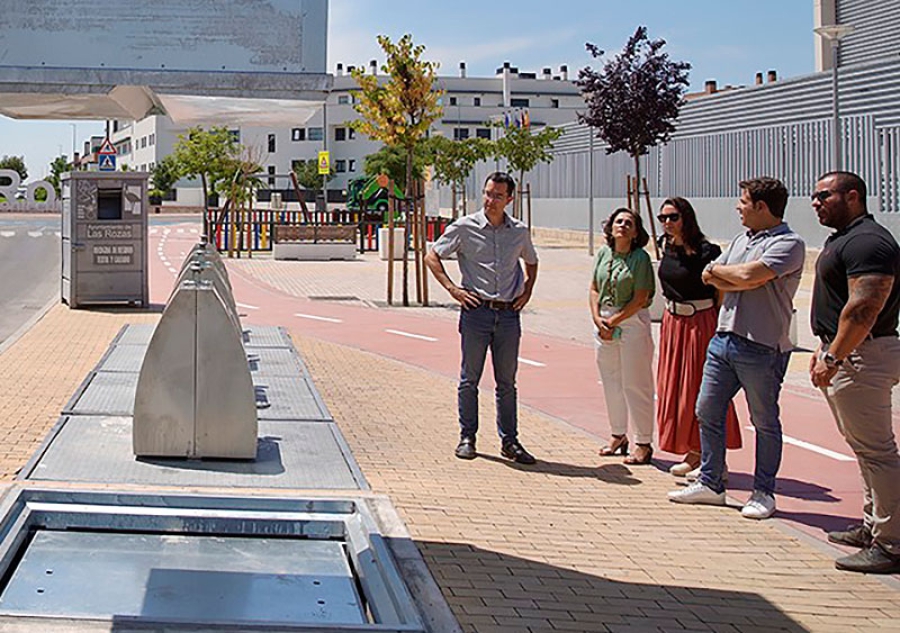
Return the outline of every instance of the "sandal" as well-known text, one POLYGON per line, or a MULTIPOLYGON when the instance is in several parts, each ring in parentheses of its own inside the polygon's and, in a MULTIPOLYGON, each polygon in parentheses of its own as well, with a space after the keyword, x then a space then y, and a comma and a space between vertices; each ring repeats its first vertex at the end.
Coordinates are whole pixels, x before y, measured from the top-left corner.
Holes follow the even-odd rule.
POLYGON ((633 465, 646 465, 651 463, 653 452, 653 447, 649 444, 640 443, 636 444, 637 448, 632 455, 626 457, 623 461, 624 464, 633 465))
POLYGON ((685 456, 683 461, 670 467, 669 473, 677 477, 685 477, 687 474, 700 466, 701 458, 701 452, 692 450, 685 456))
POLYGON ((625 435, 614 435, 612 437, 612 441, 607 445, 599 449, 598 454, 601 456, 612 456, 618 453, 624 456, 628 455, 628 451, 629 441, 625 435))

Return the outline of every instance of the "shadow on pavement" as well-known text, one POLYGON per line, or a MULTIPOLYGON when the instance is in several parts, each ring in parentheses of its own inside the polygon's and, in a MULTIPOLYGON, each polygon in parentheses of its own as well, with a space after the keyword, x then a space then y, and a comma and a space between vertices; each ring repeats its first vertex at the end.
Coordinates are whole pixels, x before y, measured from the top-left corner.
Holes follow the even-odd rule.
MULTIPOLYGON (((416 541, 417 546, 464 631, 528 631, 532 630, 609 631, 716 630, 724 631, 753 630, 772 632, 803 632, 807 630, 765 598, 756 593, 695 587, 626 582, 607 578, 600 573, 594 574, 487 550, 464 543, 416 541)), ((573 557, 573 566, 601 565, 604 553, 592 552, 584 563, 573 557)), ((623 575, 621 560, 616 560, 611 575, 623 575)), ((616 551, 604 554, 615 561, 616 551)), ((577 553, 579 544, 571 543, 573 553, 577 553)))
POLYGON ((571 464, 540 459, 533 465, 521 465, 501 457, 487 454, 479 453, 479 458, 498 463, 523 472, 532 472, 570 478, 591 478, 613 484, 633 486, 643 484, 641 480, 634 477, 631 470, 623 464, 602 464, 596 467, 586 467, 571 464))
POLYGON ((123 305, 119 306, 109 305, 103 305, 79 306, 77 310, 102 314, 145 314, 162 313, 165 307, 165 303, 151 303, 145 308, 123 305))
POLYGON ((845 530, 849 526, 861 523, 860 517, 849 517, 816 513, 791 511, 783 511, 779 510, 776 515, 777 518, 789 522, 793 522, 823 531, 821 537, 824 539, 827 532, 845 530))
MULTIPOLYGON (((789 478, 778 477, 776 483, 776 495, 811 501, 831 503, 838 503, 841 499, 832 495, 831 489, 814 483, 789 478)), ((727 487, 731 490, 753 491, 753 475, 748 473, 730 472, 727 487)))

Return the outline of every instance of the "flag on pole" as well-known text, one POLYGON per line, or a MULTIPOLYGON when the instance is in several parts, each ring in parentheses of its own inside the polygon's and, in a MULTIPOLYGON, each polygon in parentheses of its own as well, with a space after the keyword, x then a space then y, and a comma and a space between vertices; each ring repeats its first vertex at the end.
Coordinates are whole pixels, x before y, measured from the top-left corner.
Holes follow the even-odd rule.
POLYGON ((523 125, 526 129, 530 127, 530 115, 528 110, 527 109, 523 111, 523 125))
POLYGON ((510 123, 509 114, 510 113, 506 112, 504 114, 504 128, 508 129, 510 127, 510 123))

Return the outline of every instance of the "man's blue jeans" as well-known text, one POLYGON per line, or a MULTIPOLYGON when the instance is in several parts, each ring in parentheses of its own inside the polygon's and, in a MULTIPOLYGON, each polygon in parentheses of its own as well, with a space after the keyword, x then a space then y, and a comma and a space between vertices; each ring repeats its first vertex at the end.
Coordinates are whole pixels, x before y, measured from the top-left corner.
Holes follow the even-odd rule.
POLYGON ((701 386, 696 405, 696 413, 699 420, 702 457, 699 481, 718 493, 724 491, 722 476, 725 465, 725 439, 726 417, 729 403, 740 389, 744 389, 753 424, 756 430, 756 462, 753 489, 774 495, 776 478, 782 456, 782 433, 778 400, 781 387, 791 352, 783 352, 730 333, 719 332, 711 340, 708 347, 701 386))
POLYGON ((490 348, 496 386, 497 430, 503 444, 517 440, 517 395, 515 382, 521 333, 520 314, 514 310, 497 310, 481 305, 472 309, 463 308, 460 313, 459 326, 462 356, 460 379, 458 390, 458 405, 461 437, 475 437, 478 429, 478 387, 483 371, 488 349, 490 348))

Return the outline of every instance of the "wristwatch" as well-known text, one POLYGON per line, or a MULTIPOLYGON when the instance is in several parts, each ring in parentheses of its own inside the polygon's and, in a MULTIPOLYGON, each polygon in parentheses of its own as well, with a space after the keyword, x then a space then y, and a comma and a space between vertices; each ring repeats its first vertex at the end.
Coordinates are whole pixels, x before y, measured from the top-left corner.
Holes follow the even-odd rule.
POLYGON ((821 357, 826 366, 830 368, 838 368, 842 366, 844 362, 844 359, 839 359, 835 357, 832 353, 826 351, 821 357))

